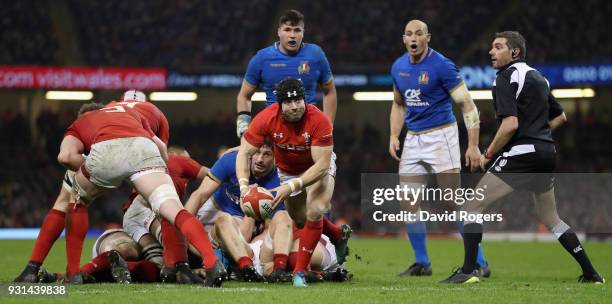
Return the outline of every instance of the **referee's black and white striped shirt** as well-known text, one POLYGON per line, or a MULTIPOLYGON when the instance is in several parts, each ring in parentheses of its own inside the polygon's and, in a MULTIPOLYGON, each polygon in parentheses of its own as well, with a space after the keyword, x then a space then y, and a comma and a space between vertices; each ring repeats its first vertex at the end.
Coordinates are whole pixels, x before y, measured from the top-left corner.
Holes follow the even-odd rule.
POLYGON ((543 75, 538 71, 529 66, 524 62, 514 62, 506 67, 499 70, 496 78, 493 84, 493 94, 494 106, 498 123, 499 125, 504 117, 515 116, 518 118, 518 129, 506 147, 511 146, 516 143, 529 139, 549 142, 553 142, 551 131, 548 124, 549 120, 560 115, 563 111, 560 105, 551 94, 549 84, 543 75))

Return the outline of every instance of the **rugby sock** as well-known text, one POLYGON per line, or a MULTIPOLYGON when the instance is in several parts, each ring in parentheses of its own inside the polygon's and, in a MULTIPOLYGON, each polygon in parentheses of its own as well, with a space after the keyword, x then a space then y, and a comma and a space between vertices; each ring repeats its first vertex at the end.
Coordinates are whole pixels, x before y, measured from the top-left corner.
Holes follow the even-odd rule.
POLYGON ((274 265, 273 270, 284 270, 287 268, 287 264, 289 257, 288 255, 284 254, 274 254, 273 261, 274 261, 274 265))
POLYGON ((177 230, 175 226, 165 219, 161 219, 161 229, 163 248, 163 258, 165 266, 169 268, 174 268, 174 265, 178 262, 187 262, 187 249, 185 241, 183 235, 177 230))
POLYGON ((414 252, 415 258, 415 262, 422 265, 429 265, 430 261, 428 255, 426 245, 426 223, 421 221, 417 221, 419 222, 410 223, 406 225, 409 240, 414 252))
POLYGON ((160 272, 159 268, 157 268, 155 264, 145 260, 133 262, 127 262, 130 273, 134 282, 143 282, 141 283, 150 282, 158 282, 160 278, 159 276, 160 272))
POLYGON ((299 243, 296 265, 294 269, 294 273, 301 272, 305 273, 305 271, 309 265, 312 254, 321 237, 323 225, 323 221, 324 220, 320 219, 315 221, 307 220, 305 225, 302 230, 301 237, 299 243))
POLYGON ((65 222, 66 213, 55 209, 50 209, 43 222, 42 226, 38 235, 29 261, 41 264, 45 259, 54 243, 59 237, 65 226, 65 222))
POLYGON ((84 239, 85 239, 88 227, 88 208, 82 204, 69 203, 66 221, 66 247, 67 265, 66 274, 68 278, 75 274, 79 270, 80 260, 84 239))
POLYGON ((297 252, 290 252, 288 262, 288 270, 292 270, 295 269, 296 264, 297 260, 297 252))
POLYGON ((197 219, 197 218, 184 209, 182 209, 177 214, 174 221, 175 225, 192 245, 196 248, 202 257, 203 261, 203 265, 206 270, 212 269, 217 259, 217 258, 213 250, 207 234, 202 224, 197 219))
MULTIPOLYGON (((477 266, 481 267, 485 267, 488 266, 488 263, 485 258, 484 255, 481 242, 479 243, 477 255, 477 266)), ((463 226, 463 222, 461 221, 462 222, 458 222, 458 227, 459 231, 463 238, 463 231, 464 233, 463 226)))
POLYGON ((464 257, 464 262, 462 268, 462 272, 466 274, 471 274, 477 267, 477 254, 479 245, 482 240, 483 227, 482 224, 474 223, 469 223, 464 226, 464 236, 463 236, 465 256, 464 257))
POLYGON ((244 257, 240 257, 237 261, 239 269, 242 269, 250 265, 253 265, 253 263, 252 259, 246 256, 242 256, 244 257))
POLYGON ((110 265, 110 264, 108 260, 108 255, 111 251, 107 251, 97 256, 87 263, 83 265, 79 268, 79 272, 82 272, 87 273, 92 275, 96 273, 97 272, 109 269, 110 265))
POLYGON ((322 233, 329 237, 330 241, 334 243, 342 238, 342 230, 339 225, 334 224, 334 223, 327 218, 327 217, 323 216, 323 228, 322 233))
POLYGON ((553 226, 552 232, 557 236, 558 240, 561 244, 572 256, 579 264, 585 276, 593 276, 596 272, 590 261, 577 236, 571 229, 567 224, 562 221, 554 227, 553 226))

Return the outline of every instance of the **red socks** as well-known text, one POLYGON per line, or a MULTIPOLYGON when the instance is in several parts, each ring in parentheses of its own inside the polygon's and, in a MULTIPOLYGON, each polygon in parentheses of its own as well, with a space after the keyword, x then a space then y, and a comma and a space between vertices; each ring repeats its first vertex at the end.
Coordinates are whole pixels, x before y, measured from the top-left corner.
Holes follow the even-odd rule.
POLYGON ((163 245, 163 258, 165 266, 169 268, 174 268, 177 262, 187 262, 187 248, 185 240, 183 236, 177 228, 165 219, 161 219, 161 229, 163 245))
POLYGON ((299 241, 298 253, 296 265, 293 273, 304 272, 309 265, 312 254, 321 237, 323 225, 323 219, 315 221, 307 220, 305 225, 301 233, 301 237, 299 241))
POLYGON ((329 237, 330 241, 333 243, 341 239, 342 235, 342 231, 339 225, 337 225, 330 221, 327 217, 323 216, 323 228, 322 233, 329 237))
POLYGON ((274 265, 273 270, 286 270, 287 268, 287 263, 289 258, 288 255, 284 254, 274 254, 274 259, 273 257, 274 265))
POLYGON ((253 265, 253 263, 252 259, 246 256, 239 258, 237 262, 240 270, 250 265, 253 265))
POLYGON ((213 250, 207 234, 202 224, 197 220, 198 219, 183 208, 176 216, 174 223, 175 225, 187 239, 198 251, 202 257, 203 261, 203 265, 206 270, 212 269, 217 259, 217 258, 213 250))
POLYGON ((88 208, 82 204, 69 203, 68 207, 68 211, 66 219, 66 247, 67 265, 66 274, 69 278, 79 270, 80 261, 84 239, 85 239, 88 227, 88 208))
POLYGON ((41 228, 34 245, 30 259, 31 262, 36 262, 42 264, 54 243, 59 237, 64 229, 66 214, 63 212, 52 208, 47 214, 44 220, 41 228))
POLYGON ((89 262, 80 267, 79 272, 82 272, 87 273, 92 275, 96 273, 97 272, 109 269, 110 265, 110 264, 108 260, 108 255, 110 252, 110 250, 99 255, 94 258, 89 262))

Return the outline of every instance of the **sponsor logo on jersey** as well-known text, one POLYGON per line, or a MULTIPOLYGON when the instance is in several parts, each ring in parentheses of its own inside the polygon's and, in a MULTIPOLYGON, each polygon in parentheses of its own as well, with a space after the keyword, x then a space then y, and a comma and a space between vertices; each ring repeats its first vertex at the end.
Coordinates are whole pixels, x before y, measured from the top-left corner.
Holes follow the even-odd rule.
POLYGON ((299 67, 298 65, 298 70, 299 74, 309 74, 310 70, 310 66, 308 62, 309 61, 301 61, 299 67))
POLYGON ((286 64, 284 63, 271 63, 270 66, 271 67, 277 68, 278 67, 286 67, 286 64))
POLYGON ((406 72, 400 72, 397 74, 401 77, 409 77, 410 75, 410 73, 406 72))
POLYGON ((298 145, 283 143, 275 143, 276 146, 281 149, 291 151, 308 151, 311 149, 310 145, 298 145))
POLYGON ((418 83, 423 85, 427 85, 429 81, 428 71, 421 71, 419 76, 418 79, 418 83))
POLYGON ((429 102, 422 102, 420 98, 421 90, 419 89, 407 89, 404 93, 405 102, 407 106, 429 106, 429 102))
POLYGON ((281 132, 282 133, 278 133, 274 132, 273 135, 274 138, 280 138, 282 139, 283 137, 283 133, 281 132))

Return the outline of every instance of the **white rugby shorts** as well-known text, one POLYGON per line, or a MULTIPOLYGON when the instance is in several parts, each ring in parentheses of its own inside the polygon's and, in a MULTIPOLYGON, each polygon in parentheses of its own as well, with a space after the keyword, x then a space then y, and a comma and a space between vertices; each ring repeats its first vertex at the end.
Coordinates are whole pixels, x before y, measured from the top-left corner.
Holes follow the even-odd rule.
POLYGON ((405 138, 399 169, 399 174, 429 174, 438 173, 452 169, 461 169, 461 161, 457 123, 448 126, 421 133, 408 133, 405 138))

